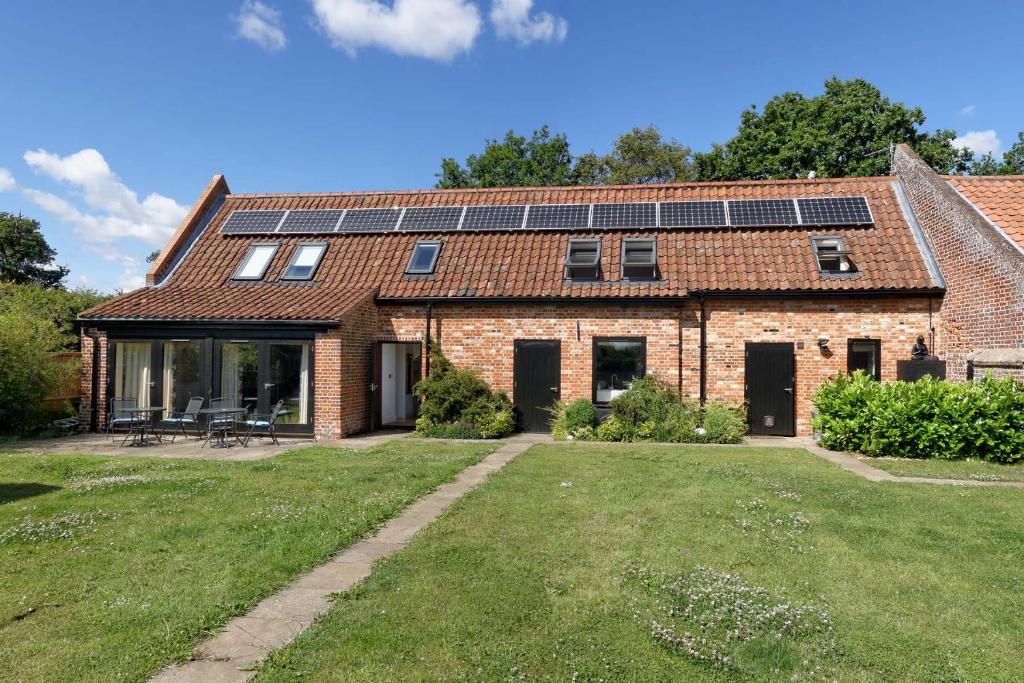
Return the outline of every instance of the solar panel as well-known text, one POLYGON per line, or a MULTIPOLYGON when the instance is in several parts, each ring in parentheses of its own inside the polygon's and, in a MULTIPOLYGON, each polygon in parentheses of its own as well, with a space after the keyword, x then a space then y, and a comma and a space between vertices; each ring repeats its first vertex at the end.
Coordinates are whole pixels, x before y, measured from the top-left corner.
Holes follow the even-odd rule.
POLYGON ((651 202, 646 203, 625 203, 593 204, 592 227, 597 228, 632 228, 657 227, 657 205, 651 202))
POLYGON ((357 232, 387 232, 392 230, 396 227, 401 213, 399 209, 385 208, 372 208, 368 209, 348 209, 339 226, 338 232, 346 233, 357 232))
POLYGON ((728 207, 730 222, 731 226, 792 226, 798 224, 795 206, 791 199, 774 199, 772 200, 729 200, 728 207))
POLYGON ((257 234, 274 232, 286 212, 282 210, 265 210, 241 211, 235 210, 227 219, 221 229, 221 234, 257 234))
POLYGON ((404 231, 415 231, 419 230, 434 231, 447 231, 457 229, 464 207, 425 207, 423 208, 407 208, 401 221, 400 228, 404 231))
POLYGON ((797 200, 800 211, 802 225, 860 225, 873 223, 869 206, 865 197, 838 197, 802 198, 797 200))
POLYGON ((530 205, 527 217, 526 229, 558 229, 585 228, 589 226, 589 220, 590 204, 579 204, 577 205, 530 205))
POLYGON ((462 224, 462 230, 515 230, 522 227, 526 207, 521 205, 514 206, 468 206, 462 224))
POLYGON ((283 233, 330 233, 334 231, 344 210, 331 210, 294 210, 289 212, 278 232, 283 233))
POLYGON ((724 201, 681 201, 679 202, 662 202, 660 206, 660 227, 721 227, 729 225, 726 217, 724 201))

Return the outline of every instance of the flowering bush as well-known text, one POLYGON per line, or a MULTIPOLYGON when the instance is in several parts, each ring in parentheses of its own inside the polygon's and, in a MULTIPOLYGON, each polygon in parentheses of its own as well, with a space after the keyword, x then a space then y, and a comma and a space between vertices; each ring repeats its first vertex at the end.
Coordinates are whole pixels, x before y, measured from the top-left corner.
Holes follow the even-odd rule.
POLYGON ((472 370, 455 368, 440 351, 432 350, 433 372, 415 386, 415 393, 422 398, 420 416, 416 422, 416 430, 420 435, 437 438, 493 439, 507 436, 514 431, 515 425, 511 402, 505 392, 493 392, 488 384, 472 370))
POLYGON ((968 382, 953 382, 925 377, 913 383, 901 382, 879 383, 859 372, 850 377, 840 376, 826 383, 818 390, 813 399, 817 412, 812 423, 819 436, 820 445, 830 449, 856 451, 875 456, 954 459, 973 458, 1006 463, 1017 462, 1024 458, 1024 386, 1011 378, 994 379, 990 377, 968 382))

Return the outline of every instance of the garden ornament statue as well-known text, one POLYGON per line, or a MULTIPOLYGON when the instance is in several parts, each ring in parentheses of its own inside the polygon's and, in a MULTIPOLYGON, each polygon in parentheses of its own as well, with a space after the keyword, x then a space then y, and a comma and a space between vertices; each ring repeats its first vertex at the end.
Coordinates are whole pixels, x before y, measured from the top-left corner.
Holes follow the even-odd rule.
POLYGON ((929 358, 929 351, 925 342, 925 337, 919 335, 912 349, 911 359, 916 360, 923 360, 929 358))

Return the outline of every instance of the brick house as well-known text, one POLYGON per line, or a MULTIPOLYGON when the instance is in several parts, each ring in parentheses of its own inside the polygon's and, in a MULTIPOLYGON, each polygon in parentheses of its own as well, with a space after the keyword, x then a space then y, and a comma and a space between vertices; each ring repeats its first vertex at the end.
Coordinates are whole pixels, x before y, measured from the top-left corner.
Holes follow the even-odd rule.
POLYGON ((226 396, 264 411, 281 399, 288 405, 285 430, 330 439, 381 425, 411 425, 417 407, 410 388, 430 367, 425 344, 434 343, 457 365, 476 367, 493 387, 509 392, 528 429, 545 429, 545 407, 555 399, 586 397, 604 405, 637 376, 652 372, 688 397, 748 403, 752 433, 808 434, 812 393, 826 377, 861 367, 884 380, 896 378, 896 360, 908 357, 915 338, 933 331, 946 288, 900 182, 894 177, 608 187, 538 188, 301 194, 231 194, 223 177, 216 176, 148 272, 146 286, 84 312, 82 418, 95 428, 103 426, 109 396, 131 396, 146 404, 180 408, 191 395, 226 396))
POLYGON ((939 176, 908 147, 901 145, 894 150, 893 169, 931 246, 948 289, 941 303, 937 326, 943 344, 937 349, 947 363, 947 375, 952 379, 964 379, 977 372, 986 372, 997 376, 1009 374, 1024 380, 1024 176, 939 176))

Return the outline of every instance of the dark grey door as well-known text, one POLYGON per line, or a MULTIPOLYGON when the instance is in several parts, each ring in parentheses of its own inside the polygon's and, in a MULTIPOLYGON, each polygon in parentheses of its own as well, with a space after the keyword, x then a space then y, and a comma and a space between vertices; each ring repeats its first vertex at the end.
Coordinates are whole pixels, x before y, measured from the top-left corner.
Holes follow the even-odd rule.
POLYGON ((752 434, 794 436, 795 366, 794 350, 792 343, 747 343, 745 355, 745 394, 748 406, 749 429, 752 434))
POLYGON ((520 416, 522 430, 529 432, 548 432, 551 416, 549 409, 560 396, 560 342, 556 340, 516 340, 514 354, 514 404, 520 416))

